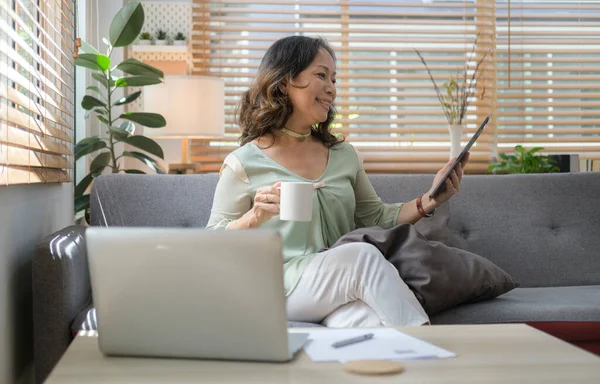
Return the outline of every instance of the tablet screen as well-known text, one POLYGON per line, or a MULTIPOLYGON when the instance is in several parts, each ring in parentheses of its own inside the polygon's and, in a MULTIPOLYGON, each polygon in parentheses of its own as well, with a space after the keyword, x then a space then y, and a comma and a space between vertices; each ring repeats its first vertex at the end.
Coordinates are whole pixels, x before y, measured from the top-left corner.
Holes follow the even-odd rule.
POLYGON ((490 118, 491 117, 487 116, 482 123, 479 128, 466 145, 453 163, 448 169, 444 176, 440 180, 432 192, 429 198, 434 198, 438 195, 445 190, 446 181, 450 175, 452 171, 460 161, 461 164, 466 154, 478 138, 487 124, 490 118))

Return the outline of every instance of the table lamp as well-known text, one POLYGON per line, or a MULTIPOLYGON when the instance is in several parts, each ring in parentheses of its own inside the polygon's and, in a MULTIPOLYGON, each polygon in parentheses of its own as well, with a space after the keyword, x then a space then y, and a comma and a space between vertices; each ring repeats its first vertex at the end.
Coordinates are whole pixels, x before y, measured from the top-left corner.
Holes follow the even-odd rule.
POLYGON ((181 164, 169 164, 169 173, 185 173, 185 170, 195 170, 198 166, 189 162, 189 138, 206 139, 216 138, 224 136, 225 115, 224 82, 221 78, 204 76, 165 76, 163 83, 144 88, 143 97, 144 112, 160 113, 166 119, 166 126, 162 128, 144 128, 144 135, 154 139, 182 139, 181 164))

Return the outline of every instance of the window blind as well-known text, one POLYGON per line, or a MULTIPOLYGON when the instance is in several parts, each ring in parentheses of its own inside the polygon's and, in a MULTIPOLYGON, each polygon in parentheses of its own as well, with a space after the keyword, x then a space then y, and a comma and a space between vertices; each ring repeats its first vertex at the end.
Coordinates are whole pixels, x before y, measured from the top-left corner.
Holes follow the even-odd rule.
POLYGON ((533 1, 529 0, 503 0, 497 2, 498 152, 512 152, 514 145, 520 144, 526 147, 543 146, 548 153, 578 153, 585 158, 599 158, 600 144, 600 1, 590 0, 533 1))
MULTIPOLYGON (((325 37, 337 54, 338 92, 336 103, 339 112, 334 131, 343 133, 348 141, 359 147, 365 156, 365 168, 371 172, 434 172, 448 160, 449 148, 448 124, 441 109, 428 74, 414 50, 418 49, 426 60, 434 77, 440 86, 467 64, 472 69, 475 62, 472 53, 480 55, 494 46, 494 1, 365 1, 343 0, 336 1, 280 0, 241 1, 223 0, 194 0, 193 15, 193 53, 194 73, 224 77, 226 86, 227 130, 228 138, 219 143, 193 142, 191 159, 201 163, 209 170, 216 170, 227 153, 235 147, 234 139, 239 129, 233 125, 233 109, 243 91, 248 87, 267 48, 279 38, 294 34, 325 37)), ((481 79, 486 85, 486 97, 473 99, 464 140, 477 129, 477 125, 490 110, 493 93, 494 73, 491 58, 485 62, 489 70, 481 79)), ((471 169, 484 169, 489 161, 491 136, 486 132, 473 150, 471 169)))
POLYGON ((9 0, 0 2, 0 185, 34 183, 67 182, 71 180, 74 113, 74 70, 72 62, 74 35, 74 0, 9 0))
POLYGON ((334 127, 365 154, 365 169, 370 172, 432 173, 447 161, 450 142, 448 125, 427 73, 414 50, 421 52, 439 86, 459 74, 466 64, 469 75, 486 52, 491 52, 484 62, 467 115, 467 126, 462 139, 463 146, 485 116, 492 115, 491 122, 473 150, 468 172, 484 173, 490 161, 500 152, 512 151, 515 145, 542 146, 550 153, 578 153, 587 158, 599 157, 600 117, 598 111, 600 72, 597 68, 600 57, 600 1, 466 0, 391 0, 387 1, 327 0, 194 0, 192 49, 194 74, 219 76, 225 79, 226 89, 227 137, 219 141, 193 141, 191 158, 208 171, 216 171, 225 156, 236 147, 237 127, 233 125, 233 109, 243 91, 249 86, 265 51, 278 38, 295 34, 326 37, 337 53, 338 95, 336 102, 339 114, 334 127))

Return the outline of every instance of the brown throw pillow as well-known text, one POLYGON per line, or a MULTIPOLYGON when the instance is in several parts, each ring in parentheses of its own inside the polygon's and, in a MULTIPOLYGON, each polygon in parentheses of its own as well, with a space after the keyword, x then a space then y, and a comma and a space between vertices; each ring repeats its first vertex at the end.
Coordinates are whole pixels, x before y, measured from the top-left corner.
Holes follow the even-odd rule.
POLYGON ((438 241, 430 241, 411 224, 402 224, 390 229, 383 229, 379 227, 360 228, 343 236, 331 248, 353 242, 367 242, 378 248, 390 263, 396 267, 402 279, 413 291, 426 312, 431 316, 464 303, 488 300, 505 293, 517 287, 518 283, 506 272, 487 259, 468 251, 448 246, 438 241))
POLYGON ((418 221, 414 226, 427 240, 434 241, 438 241, 448 246, 468 250, 466 240, 457 234, 454 234, 448 224, 450 219, 450 201, 447 201, 436 208, 435 215, 429 218, 425 218, 418 221))

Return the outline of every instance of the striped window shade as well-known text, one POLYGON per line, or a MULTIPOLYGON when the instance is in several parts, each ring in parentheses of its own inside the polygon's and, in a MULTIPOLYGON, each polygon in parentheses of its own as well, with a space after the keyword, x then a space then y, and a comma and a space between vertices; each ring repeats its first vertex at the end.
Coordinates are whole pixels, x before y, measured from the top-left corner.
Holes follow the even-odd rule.
POLYGON ((598 150, 598 111, 599 71, 593 72, 600 59, 598 18, 600 14, 599 1, 550 1, 440 0, 193 0, 193 34, 192 39, 193 73, 224 77, 226 88, 226 138, 213 141, 192 141, 191 159, 202 164, 204 171, 216 171, 227 154, 237 146, 238 127, 233 124, 233 111, 242 94, 251 83, 266 49, 279 38, 291 35, 320 36, 326 38, 336 52, 338 77, 336 105, 339 113, 333 130, 341 133, 365 155, 365 169, 371 173, 434 173, 447 162, 450 150, 450 138, 447 122, 429 77, 415 50, 421 53, 439 87, 453 77, 461 80, 466 66, 469 77, 479 60, 485 55, 466 117, 466 125, 462 140, 463 146, 487 114, 493 118, 471 152, 472 157, 467 172, 484 174, 490 162, 499 152, 510 151, 518 143, 532 146, 541 143, 551 151, 575 153, 581 150, 590 155, 598 150))
POLYGON ((72 153, 74 118, 74 67, 72 62, 74 37, 74 0, 10 0, 0 2, 0 185, 38 183, 71 182, 73 164, 72 153))
POLYGON ((583 158, 600 160, 600 1, 595 0, 543 1, 497 1, 497 12, 498 144, 498 152, 512 151, 513 146, 519 144, 528 147, 543 146, 548 153, 577 153, 583 158))

